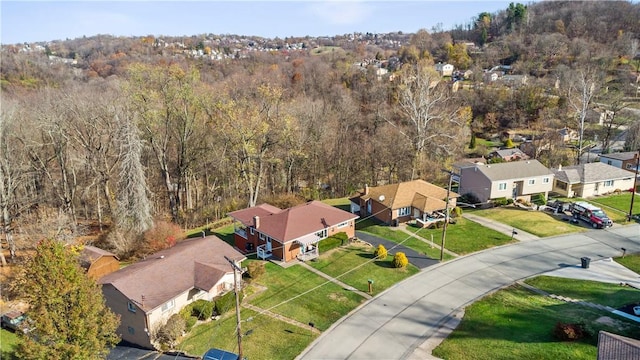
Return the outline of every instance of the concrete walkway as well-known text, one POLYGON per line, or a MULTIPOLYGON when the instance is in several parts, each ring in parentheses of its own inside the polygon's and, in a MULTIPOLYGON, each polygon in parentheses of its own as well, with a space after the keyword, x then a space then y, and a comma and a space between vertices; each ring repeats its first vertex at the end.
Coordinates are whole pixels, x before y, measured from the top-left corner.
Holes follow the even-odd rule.
POLYGON ((467 219, 471 221, 475 222, 488 228, 495 230, 504 234, 508 236, 513 236, 514 239, 520 241, 528 241, 540 239, 541 238, 537 236, 520 229, 517 229, 510 226, 478 215, 464 213, 462 216, 467 219), (514 235, 513 231, 518 232, 514 235))
POLYGON ((452 329, 461 311, 470 304, 493 292, 526 278, 568 268, 578 274, 596 273, 597 267, 583 269, 579 267, 581 257, 590 257, 594 266, 598 260, 621 255, 621 249, 626 248, 628 253, 640 253, 640 224, 635 224, 529 241, 523 241, 482 251, 431 266, 386 290, 335 323, 297 357, 301 359, 426 359, 432 348, 452 329))

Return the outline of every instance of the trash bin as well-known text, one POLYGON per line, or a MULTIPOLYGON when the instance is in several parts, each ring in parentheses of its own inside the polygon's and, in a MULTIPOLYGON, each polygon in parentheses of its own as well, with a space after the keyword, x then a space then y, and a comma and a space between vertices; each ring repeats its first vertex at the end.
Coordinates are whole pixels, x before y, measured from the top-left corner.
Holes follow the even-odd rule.
POLYGON ((592 260, 588 257, 582 257, 581 260, 581 267, 585 269, 589 268, 590 260, 592 260))

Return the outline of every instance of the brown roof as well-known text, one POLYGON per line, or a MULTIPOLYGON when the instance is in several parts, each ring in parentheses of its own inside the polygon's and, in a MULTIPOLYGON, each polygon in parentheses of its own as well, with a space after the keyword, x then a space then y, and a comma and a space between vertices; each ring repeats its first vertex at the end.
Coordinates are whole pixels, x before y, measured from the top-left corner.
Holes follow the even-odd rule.
POLYGON ((284 243, 294 240, 303 236, 317 232, 329 227, 337 225, 343 222, 356 219, 358 216, 351 213, 323 203, 319 201, 312 201, 283 210, 268 205, 273 211, 271 213, 265 212, 265 204, 254 207, 236 211, 228 215, 248 226, 253 226, 253 216, 259 216, 259 225, 258 230, 274 239, 284 243))
MULTIPOLYGON (((420 179, 411 181, 381 186, 368 188, 368 193, 360 196, 363 200, 372 199, 381 203, 388 208, 395 209, 411 206, 426 211, 443 210, 446 206, 445 200, 447 196, 447 190, 420 179)), ((456 198, 460 196, 456 193, 451 191, 450 198, 456 198)))
POLYGON ((232 272, 231 266, 224 256, 236 261, 242 261, 246 257, 231 246, 215 236, 209 236, 202 238, 187 239, 178 243, 173 247, 150 255, 146 259, 109 274, 99 280, 99 284, 110 284, 120 291, 123 295, 130 299, 147 311, 152 310, 182 293, 194 288, 208 290, 220 280, 224 274, 232 272))
POLYGON ((112 257, 118 260, 118 257, 114 254, 108 251, 89 245, 85 245, 82 250, 79 257, 81 266, 84 268, 89 268, 95 261, 104 256, 108 257, 112 257))

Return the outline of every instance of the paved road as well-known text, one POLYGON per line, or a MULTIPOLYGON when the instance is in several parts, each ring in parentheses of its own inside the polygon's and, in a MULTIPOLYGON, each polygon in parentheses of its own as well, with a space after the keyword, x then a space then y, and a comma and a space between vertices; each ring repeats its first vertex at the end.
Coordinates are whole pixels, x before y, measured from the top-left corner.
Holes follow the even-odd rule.
POLYGON ((355 310, 328 329, 301 354, 297 359, 411 359, 426 358, 420 354, 431 338, 438 336, 438 331, 462 309, 485 295, 522 279, 570 265, 580 264, 580 258, 586 256, 594 260, 621 255, 621 248, 626 248, 628 253, 640 252, 640 224, 618 226, 605 230, 594 230, 583 233, 522 242, 490 249, 426 268, 421 272, 387 290, 355 310))

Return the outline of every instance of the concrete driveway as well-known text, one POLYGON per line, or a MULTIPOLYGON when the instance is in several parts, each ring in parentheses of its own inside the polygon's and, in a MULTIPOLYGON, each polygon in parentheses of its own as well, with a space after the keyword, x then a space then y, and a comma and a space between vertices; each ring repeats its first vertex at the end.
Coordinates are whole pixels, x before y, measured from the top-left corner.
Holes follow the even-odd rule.
POLYGON ((626 226, 528 241, 490 249, 426 268, 421 272, 387 290, 350 313, 326 331, 301 354, 297 359, 428 359, 430 339, 438 337, 438 330, 466 306, 492 292, 526 278, 571 265, 580 264, 580 257, 588 257, 594 260, 621 255, 621 248, 626 248, 628 253, 640 252, 640 224, 626 226))

